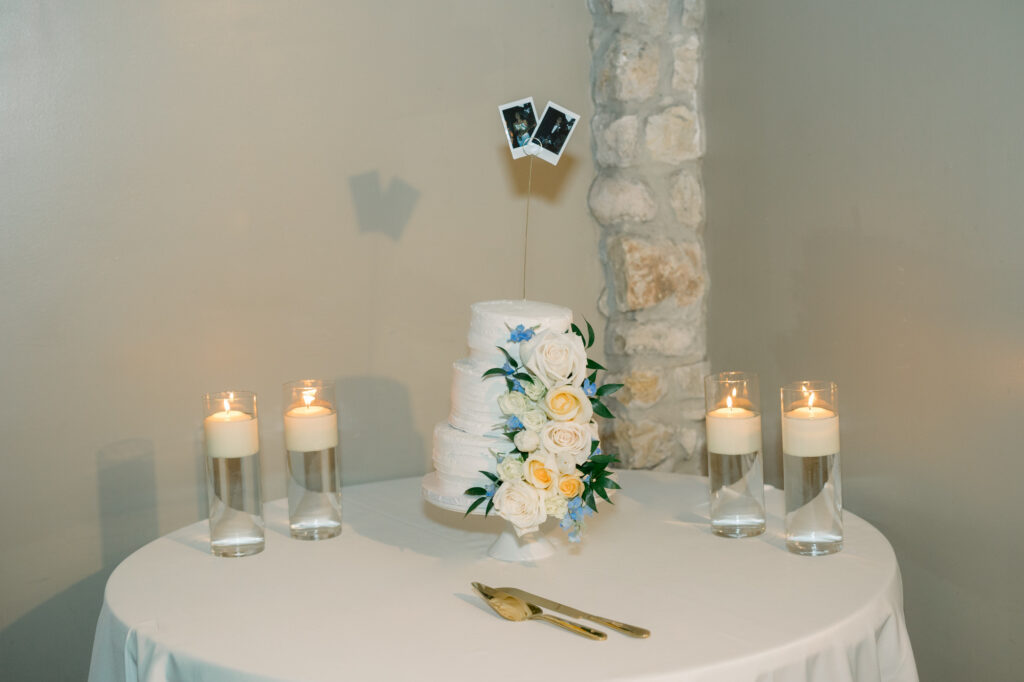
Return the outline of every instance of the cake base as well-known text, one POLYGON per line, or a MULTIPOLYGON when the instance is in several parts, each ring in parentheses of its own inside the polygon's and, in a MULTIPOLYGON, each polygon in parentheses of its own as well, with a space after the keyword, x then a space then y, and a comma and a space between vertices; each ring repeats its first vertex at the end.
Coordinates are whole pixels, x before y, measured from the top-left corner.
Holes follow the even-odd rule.
POLYGON ((538 531, 518 536, 513 527, 509 522, 501 534, 488 550, 488 555, 501 561, 522 563, 536 561, 552 556, 555 552, 555 547, 549 540, 538 531))
MULTIPOLYGON (((506 522, 503 531, 488 550, 488 555, 498 560, 510 562, 531 562, 540 560, 553 555, 555 551, 554 545, 538 531, 518 536, 511 523, 506 522)), ((432 472, 423 477, 421 488, 423 497, 428 503, 443 509, 464 514, 475 498, 466 495, 454 490, 441 479, 437 472, 432 472)), ((486 505, 481 503, 470 514, 484 516, 486 505)))

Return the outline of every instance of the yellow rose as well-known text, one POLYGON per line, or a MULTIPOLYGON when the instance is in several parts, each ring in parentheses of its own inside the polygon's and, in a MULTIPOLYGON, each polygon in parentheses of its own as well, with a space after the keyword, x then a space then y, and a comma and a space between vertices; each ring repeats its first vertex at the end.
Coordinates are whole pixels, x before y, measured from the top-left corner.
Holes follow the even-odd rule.
POLYGON ((560 476, 557 486, 558 493, 566 498, 571 499, 579 496, 583 493, 584 485, 581 479, 577 477, 569 475, 560 476))
POLYGON ((589 399, 580 388, 573 386, 562 386, 548 391, 543 401, 542 406, 546 414, 552 419, 558 421, 572 421, 585 424, 590 422, 593 415, 593 409, 589 399))
POLYGON ((550 488, 557 478, 558 474, 557 464, 551 454, 539 449, 532 452, 524 463, 523 478, 536 488, 544 490, 550 488))

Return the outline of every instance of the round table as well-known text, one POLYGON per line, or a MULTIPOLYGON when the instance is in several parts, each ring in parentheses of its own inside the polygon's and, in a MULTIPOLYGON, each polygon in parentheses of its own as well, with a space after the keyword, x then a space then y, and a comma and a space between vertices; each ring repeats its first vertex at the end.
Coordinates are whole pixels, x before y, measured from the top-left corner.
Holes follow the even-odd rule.
POLYGON ((588 520, 588 533, 580 545, 569 545, 556 525, 548 533, 558 545, 557 555, 536 564, 503 563, 485 555, 505 521, 497 518, 468 518, 427 505, 421 498, 419 477, 346 487, 343 494, 345 522, 342 536, 322 542, 297 541, 288 537, 286 500, 266 505, 267 547, 261 554, 236 560, 211 556, 207 521, 195 523, 150 543, 127 558, 110 576, 97 628, 89 680, 93 682, 120 680, 431 680, 484 682, 531 679, 730 681, 917 681, 917 674, 903 616, 901 578, 891 545, 874 527, 847 511, 845 550, 829 557, 803 557, 787 552, 782 535, 782 492, 767 488, 768 532, 756 538, 728 539, 711 535, 707 519, 707 480, 699 477, 628 471, 617 473, 624 490, 588 520), (473 580, 493 586, 515 586, 591 612, 651 629, 650 639, 632 639, 610 630, 606 641, 589 641, 541 622, 509 622, 498 617, 471 590, 473 580))

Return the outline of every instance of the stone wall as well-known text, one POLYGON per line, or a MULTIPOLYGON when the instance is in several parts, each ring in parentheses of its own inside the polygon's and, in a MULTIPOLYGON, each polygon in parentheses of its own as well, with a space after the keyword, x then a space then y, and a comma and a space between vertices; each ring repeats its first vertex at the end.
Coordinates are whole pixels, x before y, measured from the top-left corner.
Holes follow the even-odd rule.
POLYGON ((705 214, 700 162, 705 150, 699 95, 705 0, 589 0, 593 18, 593 151, 599 172, 588 195, 591 212, 602 228, 602 257, 606 268, 607 288, 601 306, 608 319, 607 336, 608 380, 624 383, 613 409, 618 417, 603 436, 628 467, 697 473, 702 466, 705 443, 702 377, 709 372, 706 347, 706 303, 708 281, 702 237, 705 214))

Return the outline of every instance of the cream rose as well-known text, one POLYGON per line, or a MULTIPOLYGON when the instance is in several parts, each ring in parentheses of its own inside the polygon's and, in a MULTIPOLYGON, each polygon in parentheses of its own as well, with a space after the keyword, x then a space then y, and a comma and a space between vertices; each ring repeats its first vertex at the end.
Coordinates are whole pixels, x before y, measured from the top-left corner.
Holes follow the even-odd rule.
POLYGON ((531 409, 520 415, 519 418, 525 429, 532 431, 538 431, 548 422, 548 418, 545 412, 540 409, 531 409))
POLYGON ((545 502, 543 493, 521 479, 505 483, 499 487, 493 498, 495 510, 515 527, 517 535, 521 535, 538 530, 539 526, 546 518, 545 502))
POLYGON ((568 452, 574 459, 574 463, 581 464, 586 461, 589 451, 591 440, 591 433, 589 425, 571 422, 552 421, 545 425, 539 433, 539 441, 546 450, 556 455, 568 452))
POLYGON ((536 431, 527 430, 523 430, 516 433, 514 437, 514 443, 516 448, 522 452, 530 453, 537 449, 541 441, 536 431))
POLYGON ((524 463, 523 479, 540 490, 548 489, 557 482, 559 474, 557 464, 554 457, 549 453, 543 450, 534 450, 524 463))
POLYGON ((587 361, 586 352, 581 338, 574 333, 559 333, 545 332, 520 348, 525 365, 549 390, 554 386, 566 384, 580 386, 585 378, 587 361))
POLYGON ((522 384, 526 397, 532 401, 539 401, 544 395, 546 388, 541 382, 528 382, 524 381, 522 384))
POLYGON ((577 464, 576 458, 574 454, 570 452, 563 452, 555 455, 556 462, 558 469, 561 474, 572 474, 577 472, 576 464, 577 464))
POLYGON ((531 408, 530 402, 524 394, 517 391, 509 391, 498 398, 498 405, 503 414, 508 415, 521 415, 531 408))
POLYGON ((523 463, 518 456, 510 455, 502 459, 497 466, 497 473, 500 479, 505 482, 518 480, 522 480, 523 470, 523 463))
POLYGON ((552 419, 558 421, 571 421, 583 424, 589 423, 593 416, 593 409, 589 399, 580 388, 573 386, 562 386, 548 391, 542 403, 543 411, 552 419))
POLYGON ((559 477, 556 487, 558 493, 568 499, 571 499, 579 496, 583 493, 584 485, 582 481, 579 477, 570 475, 564 475, 559 477))
POLYGON ((568 512, 568 500, 559 494, 550 495, 545 498, 545 508, 547 515, 559 519, 563 519, 568 512))

